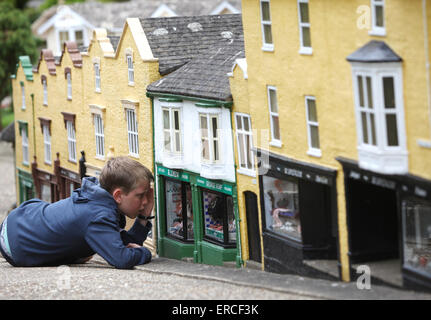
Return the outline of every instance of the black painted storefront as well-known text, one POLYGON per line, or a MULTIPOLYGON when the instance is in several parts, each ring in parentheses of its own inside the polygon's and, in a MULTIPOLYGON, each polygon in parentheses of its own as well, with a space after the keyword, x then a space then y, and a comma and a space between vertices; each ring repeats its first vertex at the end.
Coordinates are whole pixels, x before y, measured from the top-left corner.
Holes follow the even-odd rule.
MULTIPOLYGON (((408 174, 404 175, 385 175, 361 169, 356 161, 340 157, 336 159, 343 165, 345 188, 347 223, 349 238, 349 250, 350 264, 398 258, 403 281, 403 286, 410 289, 431 290, 431 181, 408 174)), ((352 281, 357 276, 350 267, 352 281)))
MULTIPOLYGON (((304 260, 337 259, 337 233, 336 170, 301 162, 269 153, 267 157, 268 161, 267 172, 259 177, 263 235, 265 270, 278 273, 289 273, 333 279, 334 278, 304 264, 304 260), (275 209, 283 206, 291 208, 284 210, 287 219, 274 218, 275 209), (274 190, 285 196, 290 199, 281 198, 277 201, 274 195, 274 190)), ((258 154, 263 152, 258 149, 258 154)))

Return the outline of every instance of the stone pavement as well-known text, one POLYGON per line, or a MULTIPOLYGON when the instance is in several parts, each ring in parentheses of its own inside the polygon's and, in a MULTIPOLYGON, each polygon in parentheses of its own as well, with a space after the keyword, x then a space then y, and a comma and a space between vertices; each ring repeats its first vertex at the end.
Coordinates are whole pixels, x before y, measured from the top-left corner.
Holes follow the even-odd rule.
POLYGON ((281 275, 252 269, 236 268, 198 264, 165 258, 155 257, 151 263, 135 267, 133 270, 118 270, 108 265, 101 257, 96 255, 91 261, 85 264, 55 267, 31 268, 13 268, 4 259, 0 257, 0 299, 110 299, 169 300, 173 299, 188 300, 296 300, 334 300, 431 300, 431 294, 394 289, 371 284, 371 290, 359 290, 355 283, 346 283, 300 277, 293 275, 281 275))
POLYGON ((3 221, 7 213, 16 202, 15 174, 14 154, 13 153, 12 144, 0 141, 0 222, 3 221))

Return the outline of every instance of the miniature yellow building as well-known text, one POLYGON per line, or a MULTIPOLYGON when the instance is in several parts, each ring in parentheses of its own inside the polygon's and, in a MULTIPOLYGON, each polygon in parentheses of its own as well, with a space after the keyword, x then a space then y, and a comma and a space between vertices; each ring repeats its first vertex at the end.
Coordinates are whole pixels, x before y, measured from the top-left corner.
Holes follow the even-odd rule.
POLYGON ((431 187, 430 113, 429 32, 430 3, 426 1, 383 1, 243 0, 242 7, 247 61, 236 64, 231 83, 236 112, 249 114, 254 135, 253 144, 260 155, 262 174, 250 177, 238 173, 238 194, 250 189, 258 196, 265 270, 320 275, 319 259, 335 261, 328 273, 347 281, 355 279, 357 265, 385 258, 398 259, 405 285, 429 286, 431 271, 428 241, 431 187))

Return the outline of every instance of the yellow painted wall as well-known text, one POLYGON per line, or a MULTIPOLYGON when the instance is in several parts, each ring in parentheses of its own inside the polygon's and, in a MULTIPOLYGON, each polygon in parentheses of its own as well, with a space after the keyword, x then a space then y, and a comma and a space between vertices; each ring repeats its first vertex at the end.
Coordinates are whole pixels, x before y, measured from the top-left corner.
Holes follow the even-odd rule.
MULTIPOLYGON (((341 165, 334 159, 339 156, 357 160, 357 140, 351 67, 346 57, 373 39, 386 42, 395 52, 403 58, 403 81, 405 116, 405 123, 407 134, 407 146, 409 153, 409 173, 431 179, 431 150, 418 146, 417 139, 430 140, 431 136, 426 79, 422 0, 394 0, 385 2, 385 18, 387 35, 383 37, 370 36, 367 29, 359 29, 357 22, 361 15, 356 10, 363 5, 370 5, 370 0, 309 0, 309 6, 313 55, 304 55, 300 54, 297 0, 270 0, 274 52, 262 51, 262 38, 259 0, 242 0, 243 21, 248 69, 248 86, 249 106, 253 128, 258 130, 270 128, 266 86, 271 85, 276 86, 280 120, 282 148, 269 146, 267 141, 253 141, 257 146, 277 154, 337 170, 338 216, 340 247, 343 279, 348 281, 348 241, 343 177, 341 165), (305 107, 305 95, 315 96, 316 100, 322 156, 318 157, 307 155, 308 146, 305 107)), ((232 89, 236 108, 242 108, 235 92, 236 85, 232 85, 232 89)), ((431 12, 428 6, 428 17, 431 12)))

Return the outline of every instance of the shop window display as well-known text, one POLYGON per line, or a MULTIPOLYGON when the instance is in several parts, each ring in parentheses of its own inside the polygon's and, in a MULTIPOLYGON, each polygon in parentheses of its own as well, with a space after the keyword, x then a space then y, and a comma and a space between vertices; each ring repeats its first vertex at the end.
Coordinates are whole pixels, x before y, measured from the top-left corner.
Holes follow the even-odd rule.
POLYGON ((265 211, 265 215, 266 229, 281 235, 289 237, 299 241, 302 241, 299 213, 298 182, 292 178, 288 180, 275 178, 267 176, 263 176, 263 183, 265 211))
POLYGON ((185 183, 166 179, 165 185, 166 211, 167 234, 183 240, 193 240, 194 236, 193 215, 192 198, 190 185, 185 183), (184 232, 184 225, 186 228, 187 232, 184 232))
POLYGON ((203 205, 204 221, 205 225, 204 232, 206 238, 225 244, 232 244, 236 242, 236 228, 233 203, 232 197, 209 191, 202 191, 203 201, 203 205))
POLYGON ((426 274, 431 275, 431 203, 420 203, 409 201, 404 201, 402 206, 404 223, 404 266, 426 274))

